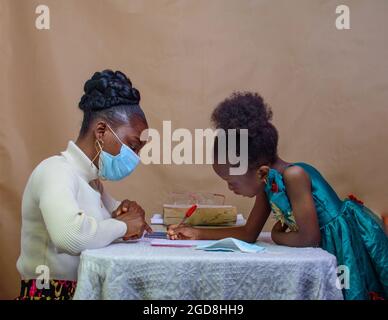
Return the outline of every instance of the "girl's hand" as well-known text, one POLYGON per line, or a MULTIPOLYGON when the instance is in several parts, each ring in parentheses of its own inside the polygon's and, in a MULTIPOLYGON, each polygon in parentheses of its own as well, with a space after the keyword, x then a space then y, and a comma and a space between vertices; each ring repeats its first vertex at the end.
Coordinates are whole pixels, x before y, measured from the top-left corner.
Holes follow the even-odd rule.
POLYGON ((168 225, 167 235, 170 240, 198 240, 199 238, 199 234, 198 229, 191 227, 187 225, 177 226, 179 225, 170 225, 169 227, 168 225))

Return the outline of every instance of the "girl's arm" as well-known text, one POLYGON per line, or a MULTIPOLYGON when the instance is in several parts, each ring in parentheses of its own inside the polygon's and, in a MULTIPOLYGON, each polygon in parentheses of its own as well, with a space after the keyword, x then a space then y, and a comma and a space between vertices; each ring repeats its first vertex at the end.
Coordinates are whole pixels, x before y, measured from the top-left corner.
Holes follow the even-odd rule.
POLYGON ((287 232, 276 224, 272 231, 272 240, 279 245, 283 245, 297 247, 318 246, 320 242, 320 232, 317 214, 311 191, 311 182, 307 173, 301 168, 296 166, 292 166, 285 170, 283 177, 286 187, 288 198, 289 198, 295 219, 298 226, 298 231, 287 232))
POLYGON ((197 239, 216 240, 231 237, 250 242, 255 242, 265 223, 271 211, 266 194, 262 189, 256 197, 255 203, 253 207, 246 223, 244 226, 236 227, 229 227, 213 229, 207 228, 195 228, 186 226, 175 228, 171 226, 168 232, 171 239, 197 239))

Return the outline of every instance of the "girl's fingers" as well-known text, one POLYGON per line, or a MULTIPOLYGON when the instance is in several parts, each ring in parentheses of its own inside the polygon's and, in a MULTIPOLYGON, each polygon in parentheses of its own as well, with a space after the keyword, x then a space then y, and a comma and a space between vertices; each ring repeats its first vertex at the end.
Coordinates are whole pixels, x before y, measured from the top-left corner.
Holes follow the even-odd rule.
POLYGON ((174 227, 175 229, 177 225, 169 225, 167 228, 167 233, 172 235, 176 233, 175 232, 174 227))
POLYGON ((177 238, 178 237, 174 234, 168 234, 168 238, 171 240, 176 240, 177 238))

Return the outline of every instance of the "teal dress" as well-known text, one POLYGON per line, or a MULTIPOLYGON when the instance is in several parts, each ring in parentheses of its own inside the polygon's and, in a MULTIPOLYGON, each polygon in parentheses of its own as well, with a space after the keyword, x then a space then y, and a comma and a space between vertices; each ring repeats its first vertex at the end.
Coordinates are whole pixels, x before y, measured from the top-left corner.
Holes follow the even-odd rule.
MULTIPOLYGON (((352 196, 344 200, 340 199, 333 189, 316 169, 306 163, 296 163, 292 164, 302 167, 309 176, 311 180, 312 194, 317 212, 321 235, 321 247, 330 253, 336 256, 338 266, 346 266, 338 269, 340 277, 346 279, 345 273, 348 269, 348 287, 345 282, 342 290, 345 299, 352 300, 369 299, 375 297, 388 298, 388 238, 384 231, 381 220, 359 200, 352 196)), ((266 183, 265 190, 275 217, 294 231, 298 229, 286 191, 282 175, 276 170, 270 169, 266 183)))

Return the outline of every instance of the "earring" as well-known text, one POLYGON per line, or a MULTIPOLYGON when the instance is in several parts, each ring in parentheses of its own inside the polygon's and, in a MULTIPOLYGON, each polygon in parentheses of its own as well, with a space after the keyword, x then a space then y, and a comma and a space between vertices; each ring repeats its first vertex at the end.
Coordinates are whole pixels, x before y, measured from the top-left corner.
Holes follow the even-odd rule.
POLYGON ((97 153, 94 158, 93 158, 91 162, 91 165, 92 167, 95 160, 99 155, 102 152, 104 143, 103 140, 96 140, 95 143, 95 147, 97 151, 97 153))
POLYGON ((95 144, 96 150, 101 152, 103 148, 104 144, 104 142, 105 141, 101 140, 96 139, 95 144))

